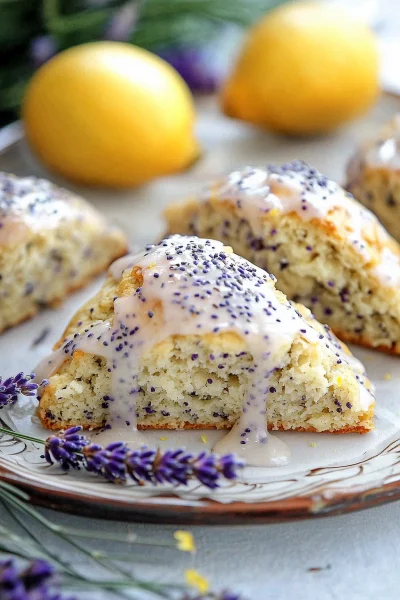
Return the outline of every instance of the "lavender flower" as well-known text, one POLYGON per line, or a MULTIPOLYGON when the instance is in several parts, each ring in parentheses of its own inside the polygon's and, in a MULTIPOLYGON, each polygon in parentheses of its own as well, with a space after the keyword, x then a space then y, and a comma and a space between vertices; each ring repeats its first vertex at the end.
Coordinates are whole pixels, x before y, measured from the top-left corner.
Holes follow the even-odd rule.
POLYGON ((46 439, 45 444, 45 459, 50 464, 59 463, 63 470, 67 471, 71 467, 74 469, 79 469, 82 463, 83 459, 82 449, 90 443, 88 438, 80 433, 83 427, 77 426, 67 429, 65 432, 61 431, 57 435, 53 435, 46 439))
POLYGON ((217 90, 226 74, 227 68, 225 61, 221 61, 220 57, 217 53, 206 48, 190 48, 186 47, 180 48, 175 47, 157 52, 158 55, 172 65, 186 82, 192 91, 208 93, 217 90))
POLYGON ((132 479, 142 486, 145 482, 149 482, 155 485, 158 483, 187 484, 190 472, 189 460, 193 457, 183 449, 169 450, 163 453, 159 450, 155 451, 144 446, 138 450, 130 452, 127 458, 127 463, 128 471, 132 479))
POLYGON ((220 456, 210 453, 204 452, 194 455, 181 448, 162 452, 144 446, 136 450, 130 450, 126 443, 121 441, 114 442, 105 447, 91 443, 89 439, 81 433, 82 427, 77 426, 49 437, 45 443, 45 459, 50 464, 59 463, 64 470, 84 468, 88 471, 101 475, 111 482, 121 484, 126 483, 128 476, 139 485, 150 483, 154 485, 166 483, 177 485, 187 485, 190 480, 196 480, 212 490, 218 487, 222 478, 230 480, 237 478, 237 471, 244 466, 244 462, 232 454, 220 456))
POLYGON ((139 15, 140 1, 135 1, 130 3, 126 4, 115 10, 106 27, 104 34, 104 38, 108 40, 119 41, 129 41, 130 38, 135 28, 139 15))
POLYGON ((86 460, 86 467, 88 471, 103 475, 108 480, 114 483, 126 483, 126 458, 128 450, 127 445, 123 442, 115 442, 110 444, 105 448, 97 444, 91 444, 83 448, 83 453, 86 460))
POLYGON ((35 396, 38 388, 47 385, 47 380, 43 380, 40 385, 32 381, 35 377, 34 373, 25 376, 23 372, 19 372, 16 376, 7 378, 3 381, 0 376, 0 409, 8 405, 14 404, 18 398, 18 394, 22 394, 26 396, 35 396))
POLYGON ((50 35, 42 35, 44 36, 39 36, 33 39, 30 46, 30 56, 33 63, 36 68, 38 68, 46 62, 56 54, 58 49, 58 45, 54 37, 50 35))
POLYGON ((203 452, 195 456, 183 449, 169 450, 163 453, 160 450, 156 451, 143 447, 138 450, 129 452, 126 459, 128 472, 132 479, 142 486, 146 481, 154 484, 161 483, 167 483, 187 485, 189 479, 196 479, 209 488, 214 489, 219 486, 220 476, 230 479, 236 478, 238 469, 243 467, 244 463, 233 455, 227 455, 220 457, 211 453, 203 452))
POLYGON ((219 481, 221 474, 228 479, 235 479, 237 476, 237 469, 244 467, 244 462, 240 460, 233 454, 224 455, 220 457, 214 454, 202 452, 191 462, 194 477, 206 486, 212 489, 214 489, 219 486, 218 480, 219 481))
POLYGON ((10 559, 5 561, 0 561, 0 598, 3 600, 74 600, 71 598, 68 599, 61 595, 55 584, 54 577, 54 569, 47 561, 38 559, 33 561, 25 568, 18 568, 13 560, 10 559))

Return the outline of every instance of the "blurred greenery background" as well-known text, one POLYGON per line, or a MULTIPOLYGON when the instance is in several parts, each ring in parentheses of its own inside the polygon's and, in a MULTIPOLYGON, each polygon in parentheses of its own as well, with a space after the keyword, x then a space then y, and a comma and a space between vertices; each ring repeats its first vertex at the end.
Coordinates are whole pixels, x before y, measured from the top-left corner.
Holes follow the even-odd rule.
POLYGON ((0 127, 17 118, 26 83, 34 71, 54 54, 71 46, 91 41, 104 39, 130 42, 159 54, 173 65, 182 75, 194 92, 206 92, 215 90, 226 73, 233 50, 242 31, 267 11, 285 0, 70 0, 0 0, 0 127))

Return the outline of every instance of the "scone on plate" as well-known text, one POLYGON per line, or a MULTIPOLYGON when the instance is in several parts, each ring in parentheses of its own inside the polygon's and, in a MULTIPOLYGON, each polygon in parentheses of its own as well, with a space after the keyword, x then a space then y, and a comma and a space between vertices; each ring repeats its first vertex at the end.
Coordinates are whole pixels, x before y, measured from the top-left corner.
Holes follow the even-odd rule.
POLYGON ((335 183, 329 180, 315 169, 300 161, 263 168, 247 168, 234 172, 211 185, 202 194, 183 203, 176 203, 167 208, 166 213, 168 232, 212 237, 232 246, 234 251, 277 277, 277 287, 292 300, 303 303, 323 322, 327 322, 341 339, 396 354, 400 354, 400 247, 388 234, 373 214, 335 183))
POLYGON ((243 427, 241 442, 256 429, 265 430, 266 420, 270 429, 342 433, 347 432, 369 432, 373 427, 374 398, 362 366, 335 337, 327 326, 320 325, 305 307, 291 304, 282 293, 275 289, 275 278, 237 255, 217 241, 175 235, 147 249, 142 254, 121 259, 112 265, 108 278, 97 295, 84 305, 72 319, 53 353, 40 364, 36 371, 38 379, 50 379, 40 398, 39 416, 46 427, 56 430, 78 424, 90 429, 105 426, 117 430, 120 440, 130 428, 208 428, 229 429, 238 421, 243 427))
POLYGON ((108 225, 103 217, 83 199, 45 180, 32 177, 21 178, 7 173, 0 173, 0 332, 34 315, 42 305, 56 304, 70 292, 87 284, 92 277, 106 269, 114 259, 125 254, 127 250, 127 242, 121 231, 108 225))
POLYGON ((358 149, 348 163, 347 172, 347 182, 346 187, 359 201, 372 210, 394 238, 400 241, 400 113, 378 133, 376 138, 368 141, 358 149))

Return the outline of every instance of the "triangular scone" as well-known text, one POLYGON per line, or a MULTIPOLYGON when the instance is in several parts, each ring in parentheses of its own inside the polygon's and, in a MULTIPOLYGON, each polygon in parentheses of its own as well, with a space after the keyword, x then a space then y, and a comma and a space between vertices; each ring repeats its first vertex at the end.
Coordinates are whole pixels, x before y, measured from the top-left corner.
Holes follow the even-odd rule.
POLYGON ((400 247, 387 233, 374 216, 338 185, 301 161, 295 161, 288 164, 263 168, 244 168, 211 185, 202 196, 182 203, 176 203, 167 208, 168 233, 176 233, 212 237, 232 246, 233 250, 277 277, 277 286, 292 300, 303 303, 323 322, 327 322, 341 339, 400 355, 400 247))
POLYGON ((397 114, 374 138, 364 143, 350 160, 347 169, 347 182, 346 187, 354 196, 358 200, 371 209, 393 237, 400 242, 400 114, 397 114))
POLYGON ((188 237, 172 236, 140 255, 116 261, 99 293, 82 307, 72 319, 54 353, 40 364, 36 376, 50 378, 40 400, 40 417, 46 428, 59 429, 74 425, 97 429, 107 422, 113 426, 135 426, 136 416, 139 428, 229 428, 244 414, 251 415, 251 421, 261 421, 265 430, 266 411, 269 429, 327 432, 367 432, 373 428, 373 396, 362 366, 326 327, 317 322, 306 308, 290 304, 283 294, 275 289, 273 277, 237 255, 217 241, 188 237))
POLYGON ((127 243, 124 235, 119 229, 107 223, 105 218, 93 207, 80 197, 45 180, 32 177, 21 178, 7 173, 0 173, 0 332, 34 315, 42 305, 57 304, 70 292, 87 284, 92 277, 106 269, 112 261, 126 253, 127 243))

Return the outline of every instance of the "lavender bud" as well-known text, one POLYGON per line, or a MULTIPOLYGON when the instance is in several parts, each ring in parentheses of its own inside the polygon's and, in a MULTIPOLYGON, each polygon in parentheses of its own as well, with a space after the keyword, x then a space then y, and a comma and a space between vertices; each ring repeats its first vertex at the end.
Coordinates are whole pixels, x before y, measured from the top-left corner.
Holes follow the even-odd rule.
POLYGON ((60 432, 47 438, 45 444, 45 459, 50 464, 59 463, 63 470, 69 470, 69 468, 78 469, 80 468, 83 458, 82 450, 90 444, 90 440, 85 436, 81 434, 82 427, 76 426, 60 432))

